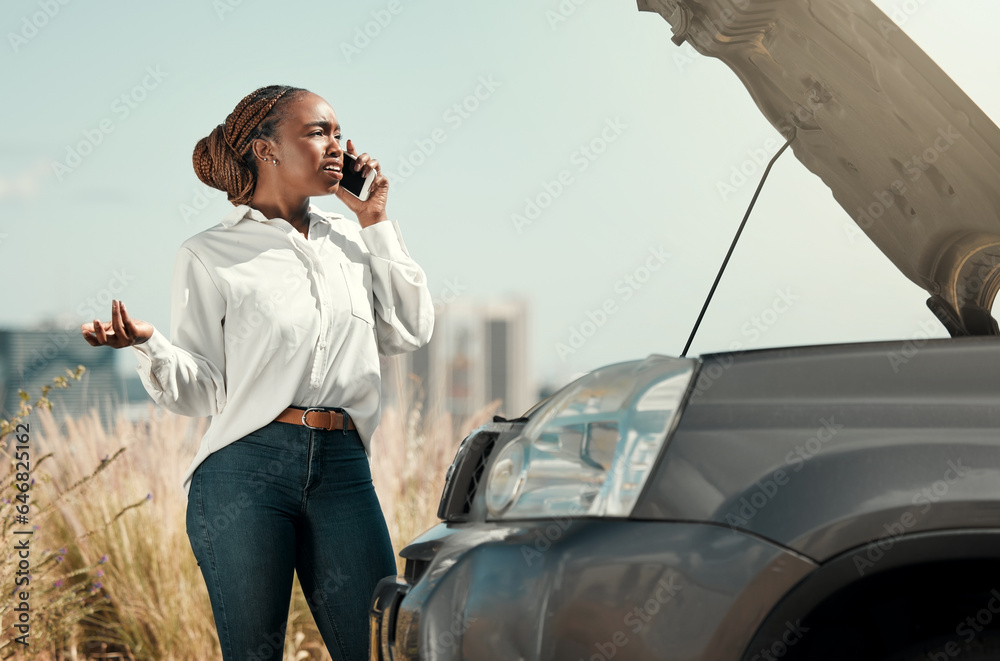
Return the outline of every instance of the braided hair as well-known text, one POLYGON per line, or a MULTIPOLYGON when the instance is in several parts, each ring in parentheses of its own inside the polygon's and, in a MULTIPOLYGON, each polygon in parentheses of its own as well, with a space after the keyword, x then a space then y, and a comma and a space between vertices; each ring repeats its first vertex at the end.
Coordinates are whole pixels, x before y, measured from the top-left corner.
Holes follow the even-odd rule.
POLYGON ((284 117, 290 102, 308 90, 281 85, 270 85, 256 90, 243 98, 222 124, 217 125, 208 136, 198 141, 193 153, 193 167, 199 179, 207 185, 226 192, 228 200, 235 206, 249 203, 255 188, 258 174, 257 163, 251 148, 252 141, 259 138, 274 138, 277 126, 284 117))

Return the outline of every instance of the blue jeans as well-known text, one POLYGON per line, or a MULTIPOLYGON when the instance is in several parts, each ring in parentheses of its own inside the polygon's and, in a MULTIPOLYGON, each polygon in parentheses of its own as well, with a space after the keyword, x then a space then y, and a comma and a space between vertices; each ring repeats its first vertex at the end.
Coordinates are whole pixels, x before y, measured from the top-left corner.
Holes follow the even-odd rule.
POLYGON ((186 515, 187 533, 207 586, 224 661, 281 661, 294 571, 298 576, 309 607, 332 659, 340 661, 368 660, 368 609, 376 583, 383 577, 396 574, 395 558, 384 517, 372 484, 368 460, 357 430, 315 430, 287 423, 272 422, 208 456, 192 476, 186 515))

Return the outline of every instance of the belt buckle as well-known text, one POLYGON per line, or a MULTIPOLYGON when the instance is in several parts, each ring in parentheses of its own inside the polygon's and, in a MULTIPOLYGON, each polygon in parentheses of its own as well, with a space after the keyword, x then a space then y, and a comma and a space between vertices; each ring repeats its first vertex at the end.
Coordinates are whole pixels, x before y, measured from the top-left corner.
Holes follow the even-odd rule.
POLYGON ((307 407, 302 414, 302 425, 310 429, 316 430, 320 430, 329 431, 329 429, 322 427, 312 426, 307 423, 306 418, 307 414, 311 411, 321 412, 327 409, 320 407, 307 407))
POLYGON ((348 425, 349 420, 348 416, 344 410, 336 407, 308 407, 303 411, 302 418, 302 425, 310 429, 317 430, 332 431, 333 428, 318 427, 309 425, 306 421, 307 412, 314 411, 322 412, 331 410, 341 412, 343 419, 343 431, 345 434, 349 432, 348 425))

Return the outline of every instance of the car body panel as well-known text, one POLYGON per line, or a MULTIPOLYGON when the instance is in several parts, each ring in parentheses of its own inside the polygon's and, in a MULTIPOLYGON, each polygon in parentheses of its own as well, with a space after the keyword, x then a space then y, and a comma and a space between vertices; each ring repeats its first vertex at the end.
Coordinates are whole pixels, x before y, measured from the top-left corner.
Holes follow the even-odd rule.
MULTIPOLYGON (((993 589, 994 581, 981 579, 985 576, 994 576, 1000 554, 1000 529, 978 529, 972 530, 953 529, 912 534, 880 541, 876 550, 883 554, 876 563, 859 565, 858 556, 866 556, 872 549, 853 549, 824 563, 791 589, 769 614, 748 646, 742 661, 761 661, 766 655, 753 656, 763 649, 772 649, 785 633, 789 620, 797 620, 831 598, 871 581, 886 579, 899 572, 908 572, 909 579, 920 574, 926 582, 914 585, 914 590, 933 595, 931 572, 921 571, 943 561, 951 566, 944 572, 950 585, 960 583, 959 568, 990 568, 972 580, 993 589)), ((812 659, 827 655, 822 648, 823 641, 809 635, 795 650, 799 658, 812 659)), ((949 601, 957 601, 956 596, 962 592, 957 586, 949 601)), ((808 630, 812 623, 811 617, 806 617, 803 624, 808 630)), ((950 629, 960 617, 949 619, 946 626, 950 629)), ((917 609, 928 604, 917 599, 917 609)), ((894 591, 901 599, 907 597, 894 591)))
POLYGON ((425 575, 401 600, 396 618, 397 638, 414 639, 402 627, 420 627, 418 649, 397 649, 395 659, 520 659, 531 661, 589 658, 598 654, 624 661, 683 659, 690 661, 739 658, 755 630, 782 595, 817 567, 810 560, 752 536, 713 525, 617 520, 577 519, 490 525, 486 541, 483 526, 438 526, 427 534, 438 550, 425 575))
MULTIPOLYGON (((773 620, 784 598, 825 562, 848 563, 859 578, 928 558, 908 550, 930 542, 936 554, 978 533, 998 531, 1000 519, 1000 338, 971 338, 798 347, 703 356, 684 410, 629 519, 562 518, 532 521, 485 521, 483 488, 469 484, 467 521, 437 525, 403 549, 407 577, 395 586, 388 620, 377 616, 374 627, 395 659, 576 659, 615 652, 615 659, 741 659, 766 617, 768 646, 795 635, 795 621, 773 620), (654 598, 664 576, 683 587, 663 603, 658 625, 633 631, 635 609, 654 598)), ((514 440, 522 423, 491 422, 472 432, 458 458, 477 464, 483 460, 471 451, 484 438, 514 440)), ((823 595, 796 594, 801 604, 823 595)), ((443 501, 463 497, 447 490, 443 501)))
POLYGON ((995 527, 1000 520, 1000 339, 983 337, 922 341, 919 346, 904 341, 757 351, 705 356, 690 401, 632 516, 639 519, 712 521, 767 538, 819 561, 881 537, 950 528, 995 527))
MULTIPOLYGON (((845 603, 845 592, 873 596, 886 577, 917 588, 933 584, 936 590, 919 607, 950 601, 951 568, 995 556, 1000 544, 1000 336, 928 340, 934 329, 920 328, 913 340, 772 349, 701 356, 695 379, 629 517, 488 520, 485 497, 492 466, 541 406, 517 420, 495 420, 467 436, 447 477, 437 525, 402 550, 406 575, 381 582, 372 606, 373 659, 443 659, 752 661, 780 656, 809 659, 813 648, 852 630, 833 623, 825 633, 810 615, 845 603), (799 646, 800 616, 820 631, 799 646), (930 568, 937 567, 936 582, 922 583, 930 568)), ((954 336, 998 334, 989 310, 1000 286, 1000 132, 966 95, 869 0, 638 0, 639 9, 660 12, 674 28, 675 39, 723 61, 735 71, 769 121, 789 139, 797 157, 829 186, 838 202, 897 267, 931 295, 930 306, 954 336), (914 171, 906 166, 933 150, 914 171)), ((893 640, 923 644, 927 632, 897 611, 900 624, 867 659, 897 658, 893 640)), ((979 597, 978 584, 982 564, 971 566, 962 597, 979 597)), ((948 633, 954 626, 949 614, 930 635, 948 633)))
POLYGON ((903 274, 931 295, 930 305, 953 334, 997 334, 997 324, 989 315, 1000 286, 1000 192, 994 183, 1000 178, 1000 130, 950 77, 870 0, 638 0, 638 9, 660 13, 673 27, 675 43, 686 41, 702 54, 720 59, 736 73, 765 117, 788 139, 797 158, 828 185, 838 203, 903 274))

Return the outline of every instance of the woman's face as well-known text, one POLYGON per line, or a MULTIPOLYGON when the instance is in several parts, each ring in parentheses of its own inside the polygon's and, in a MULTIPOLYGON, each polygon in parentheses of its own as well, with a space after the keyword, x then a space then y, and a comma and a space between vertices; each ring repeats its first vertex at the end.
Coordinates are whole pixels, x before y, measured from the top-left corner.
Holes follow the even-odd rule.
POLYGON ((299 94, 288 107, 284 118, 277 127, 277 141, 272 144, 272 158, 278 159, 277 167, 270 160, 257 168, 270 170, 267 176, 276 177, 278 186, 289 194, 304 197, 326 195, 336 192, 342 177, 343 157, 343 148, 340 142, 341 128, 332 107, 321 97, 310 92, 299 94))

